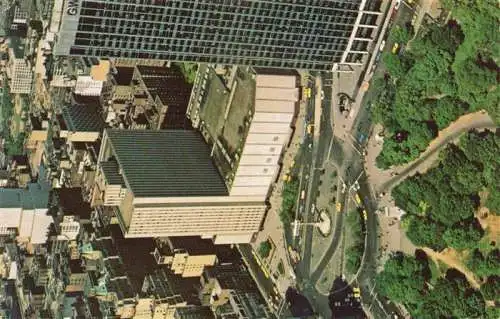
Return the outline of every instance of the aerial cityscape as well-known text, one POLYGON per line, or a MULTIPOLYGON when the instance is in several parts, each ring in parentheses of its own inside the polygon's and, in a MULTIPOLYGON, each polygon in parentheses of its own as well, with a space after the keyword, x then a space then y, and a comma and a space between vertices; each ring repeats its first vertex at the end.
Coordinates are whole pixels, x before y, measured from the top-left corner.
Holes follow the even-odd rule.
POLYGON ((500 315, 500 4, 495 0, 0 0, 0 305, 0 318, 17 319, 147 319, 416 318, 499 319, 500 315))

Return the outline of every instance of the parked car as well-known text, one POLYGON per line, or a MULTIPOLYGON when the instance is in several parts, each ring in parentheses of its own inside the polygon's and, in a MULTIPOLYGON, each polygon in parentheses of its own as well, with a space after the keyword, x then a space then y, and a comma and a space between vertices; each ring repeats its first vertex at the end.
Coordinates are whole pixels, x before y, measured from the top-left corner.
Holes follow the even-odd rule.
POLYGON ((394 10, 398 10, 401 4, 401 0, 397 0, 395 5, 394 10))

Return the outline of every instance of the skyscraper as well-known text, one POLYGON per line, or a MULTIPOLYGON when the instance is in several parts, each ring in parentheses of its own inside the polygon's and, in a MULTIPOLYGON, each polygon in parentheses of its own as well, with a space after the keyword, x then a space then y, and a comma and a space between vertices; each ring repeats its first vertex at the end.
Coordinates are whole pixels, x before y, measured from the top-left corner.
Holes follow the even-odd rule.
POLYGON ((61 20, 55 51, 56 55, 71 55, 200 62, 248 65, 268 67, 309 69, 330 71, 335 64, 356 64, 368 49, 378 15, 377 6, 378 1, 366 0, 282 0, 278 1, 248 0, 67 0, 57 3, 53 12, 59 12, 60 16, 52 18, 61 20))
POLYGON ((258 231, 266 209, 263 197, 247 195, 231 196, 224 181, 212 161, 209 147, 197 132, 185 130, 161 130, 157 131, 139 130, 117 130, 109 129, 105 131, 99 156, 99 170, 94 191, 94 204, 115 207, 115 212, 125 237, 156 237, 201 236, 208 238, 216 237, 216 243, 237 242, 249 242, 252 235, 258 231))

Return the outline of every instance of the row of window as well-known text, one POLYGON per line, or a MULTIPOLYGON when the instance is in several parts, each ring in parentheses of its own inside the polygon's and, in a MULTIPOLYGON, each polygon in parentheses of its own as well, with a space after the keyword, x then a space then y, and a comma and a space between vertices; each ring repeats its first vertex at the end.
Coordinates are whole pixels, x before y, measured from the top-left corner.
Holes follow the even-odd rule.
POLYGON ((324 71, 331 71, 333 61, 340 61, 343 52, 333 53, 330 57, 329 61, 314 61, 310 60, 305 56, 296 56, 296 59, 290 61, 277 59, 266 59, 258 56, 252 57, 236 57, 213 55, 207 55, 191 54, 188 52, 153 52, 137 51, 118 49, 104 49, 98 48, 73 46, 70 50, 70 55, 85 56, 99 56, 120 58, 143 59, 154 59, 176 61, 187 61, 203 63, 236 64, 234 65, 255 65, 265 67, 287 68, 296 69, 304 69, 324 71))
POLYGON ((287 14, 299 12, 306 14, 317 13, 315 14, 328 13, 331 11, 350 12, 359 10, 360 0, 330 1, 332 0, 312 0, 286 1, 274 2, 264 1, 210 0, 189 1, 183 0, 122 0, 117 2, 89 1, 82 1, 82 7, 101 10, 132 11, 147 13, 164 14, 170 10, 185 10, 192 11, 196 10, 238 12, 244 11, 248 13, 259 15, 273 13, 287 14))

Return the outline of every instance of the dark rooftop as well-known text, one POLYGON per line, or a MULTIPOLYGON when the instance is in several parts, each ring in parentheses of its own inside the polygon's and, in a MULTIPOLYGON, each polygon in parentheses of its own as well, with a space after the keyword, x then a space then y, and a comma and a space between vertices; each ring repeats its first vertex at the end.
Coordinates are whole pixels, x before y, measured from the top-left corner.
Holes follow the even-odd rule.
POLYGON ((110 280, 109 285, 109 291, 114 292, 116 293, 118 300, 128 299, 133 298, 137 295, 136 294, 128 278, 117 278, 113 280, 110 280))
POLYGON ((258 293, 258 289, 248 270, 242 262, 232 264, 221 264, 206 268, 205 271, 208 277, 217 279, 222 289, 226 289, 235 290, 241 293, 258 293))
POLYGON ((72 144, 73 149, 81 151, 85 151, 87 147, 86 148, 86 143, 84 142, 77 142, 73 141, 72 144))
POLYGON ((183 307, 177 308, 175 313, 174 318, 185 319, 210 319, 214 318, 215 319, 215 316, 210 307, 206 306, 195 306, 191 307, 183 307))
POLYGON ((91 211, 90 204, 83 200, 82 191, 81 187, 76 187, 72 188, 65 188, 53 189, 52 191, 56 193, 59 200, 59 206, 64 215, 77 216, 81 219, 85 220, 89 220, 91 215, 91 211))
POLYGON ((82 266, 81 260, 79 259, 72 259, 74 260, 69 260, 68 263, 70 270, 71 273, 73 274, 77 274, 83 273, 85 272, 82 266))
POLYGON ((119 174, 119 168, 117 162, 113 160, 108 160, 110 161, 102 162, 100 165, 105 178, 107 183, 111 185, 120 185, 125 186, 125 184, 122 175, 119 174))
POLYGON ((13 155, 12 158, 12 162, 16 162, 14 163, 18 166, 28 166, 29 164, 28 158, 27 155, 13 155))
POLYGON ((102 316, 102 314, 100 310, 99 303, 98 299, 95 297, 87 297, 87 302, 89 310, 91 314, 92 318, 101 318, 102 316))
POLYGON ((163 105, 169 106, 162 126, 164 128, 178 128, 191 129, 190 124, 186 117, 186 112, 192 89, 192 85, 186 82, 183 74, 176 66, 164 67, 138 66, 139 71, 147 89, 153 98, 158 97, 163 105))
MULTIPOLYGON (((98 112, 97 106, 93 104, 73 104, 63 108, 62 116, 68 130, 72 131, 95 132, 101 132, 104 127, 104 122, 100 116, 98 112)), ((64 128, 61 126, 62 130, 64 128)))
POLYGON ((203 239, 197 236, 188 236, 184 237, 171 237, 166 240, 167 245, 163 246, 171 252, 178 250, 183 250, 188 252, 190 256, 201 255, 215 254, 215 246, 211 239, 203 239))
POLYGON ((107 129, 107 134, 118 163, 122 169, 124 180, 136 197, 211 196, 228 196, 228 191, 224 182, 210 156, 210 149, 198 132, 183 130, 162 130, 158 131, 138 130, 125 130, 107 129))
POLYGON ((154 269, 152 273, 147 275, 142 286, 142 294, 146 296, 154 295, 157 298, 168 303, 178 303, 184 301, 186 301, 188 305, 200 305, 200 302, 198 294, 200 288, 200 279, 196 277, 188 278, 184 278, 179 275, 174 274, 172 270, 165 267, 154 269))
POLYGON ((116 67, 117 73, 113 75, 114 78, 117 84, 117 85, 121 85, 125 86, 130 85, 132 80, 134 69, 133 67, 116 67))
POLYGON ((141 289, 145 276, 152 273, 157 266, 152 253, 155 247, 153 238, 124 238, 120 228, 118 225, 111 225, 110 228, 111 236, 113 237, 118 254, 123 262, 123 266, 136 292, 141 289))
POLYGON ((104 257, 117 256, 117 252, 112 239, 110 238, 97 238, 96 240, 92 241, 92 245, 94 250, 100 251, 102 252, 104 257))
POLYGON ((10 175, 8 171, 4 169, 0 169, 0 179, 8 179, 10 175))

